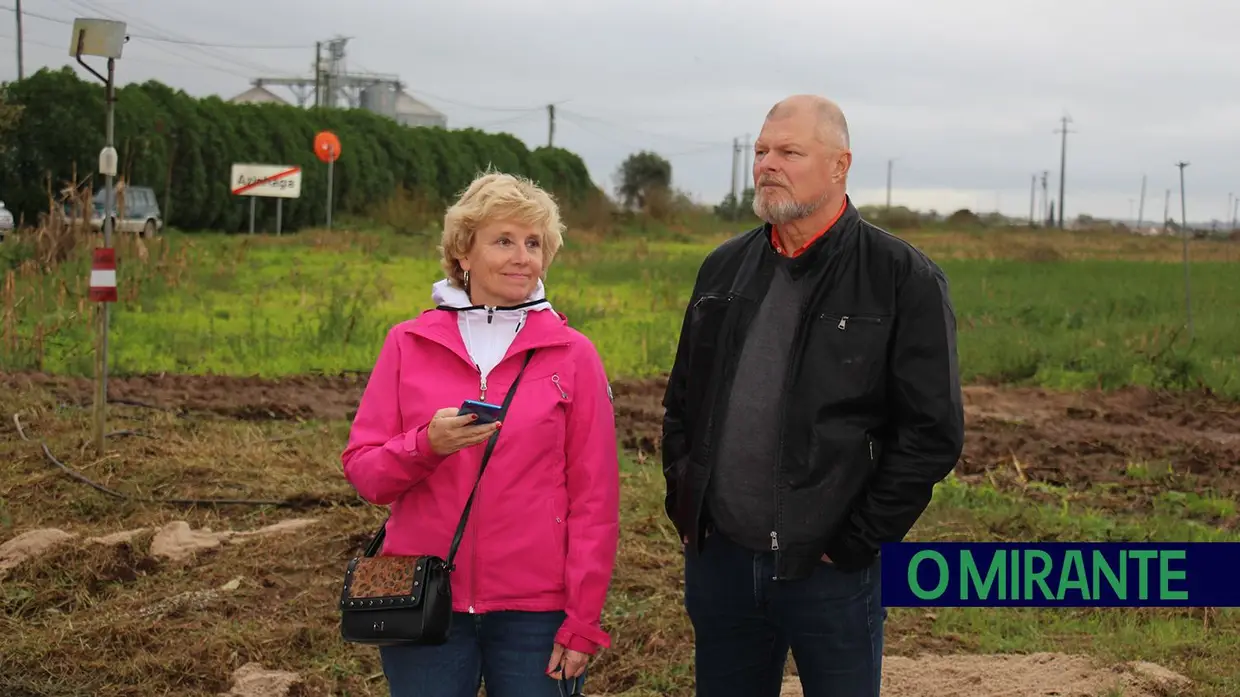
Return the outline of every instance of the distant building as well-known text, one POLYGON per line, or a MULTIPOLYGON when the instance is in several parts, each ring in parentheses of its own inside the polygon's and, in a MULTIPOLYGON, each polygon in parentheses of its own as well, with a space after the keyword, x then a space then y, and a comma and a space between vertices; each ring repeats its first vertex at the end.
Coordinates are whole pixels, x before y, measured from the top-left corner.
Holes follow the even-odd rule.
POLYGON ((390 82, 382 82, 360 89, 358 102, 360 107, 392 119, 403 125, 414 127, 447 127, 447 120, 445 115, 427 104, 417 99, 390 82))
MULTIPOLYGON (((348 95, 351 105, 392 119, 403 125, 413 127, 435 127, 448 128, 446 115, 402 90, 398 90, 395 81, 385 80, 371 83, 363 87, 349 87, 357 93, 348 95)), ((291 104, 262 85, 257 85, 229 99, 233 103, 266 103, 291 104)), ((291 85, 295 89, 306 89, 304 84, 291 85)))
POLYGON ((403 91, 396 96, 395 113, 395 119, 402 124, 409 126, 422 126, 448 128, 446 115, 403 91))
POLYGON ((288 104, 289 102, 262 86, 255 86, 231 98, 229 101, 233 103, 249 103, 253 104, 266 103, 288 104))

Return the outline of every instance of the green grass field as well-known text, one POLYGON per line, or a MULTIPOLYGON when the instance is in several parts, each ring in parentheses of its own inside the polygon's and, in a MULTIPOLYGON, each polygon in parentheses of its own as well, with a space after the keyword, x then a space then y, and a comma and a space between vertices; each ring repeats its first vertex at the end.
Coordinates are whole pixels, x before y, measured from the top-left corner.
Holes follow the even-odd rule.
MULTIPOLYGON (((173 234, 148 245, 148 262, 135 261, 136 251, 121 246, 121 302, 114 306, 110 369, 113 374, 172 372, 276 376, 308 373, 368 370, 387 327, 431 306, 429 286, 442 276, 431 240, 345 233, 334 237, 316 234, 284 238, 173 234)), ((1169 387, 1204 385, 1221 394, 1240 396, 1240 324, 1233 317, 1240 284, 1236 263, 1213 259, 1192 264, 1194 338, 1187 340, 1183 271, 1179 264, 1118 257, 1031 262, 1020 259, 1022 236, 997 231, 982 250, 933 238, 920 239, 939 259, 950 280, 959 322, 962 373, 968 381, 1027 382, 1060 388, 1113 387, 1129 384, 1169 387)), ((597 344, 613 377, 655 376, 669 369, 684 307, 696 270, 713 242, 577 241, 571 239, 548 276, 550 301, 597 344)), ((83 315, 87 258, 82 253, 50 275, 20 274, 6 299, 0 349, 0 366, 81 375, 93 375, 93 328, 83 315)))

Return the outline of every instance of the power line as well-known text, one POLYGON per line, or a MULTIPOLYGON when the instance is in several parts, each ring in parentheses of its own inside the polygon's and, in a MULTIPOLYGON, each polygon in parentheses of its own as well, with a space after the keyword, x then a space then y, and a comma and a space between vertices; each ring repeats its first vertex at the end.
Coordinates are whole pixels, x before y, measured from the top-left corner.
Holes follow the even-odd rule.
MULTIPOLYGON (((604 119, 560 108, 557 113, 562 116, 566 116, 582 121, 593 122, 610 128, 614 130, 627 131, 651 137, 681 142, 695 146, 718 147, 725 141, 704 141, 671 134, 655 132, 631 126, 620 124, 604 119)), ((730 148, 732 143, 727 143, 730 148)))
MULTIPOLYGON (((289 44, 283 45, 261 44, 243 44, 223 43, 164 37, 147 34, 127 32, 128 37, 144 40, 189 46, 249 50, 305 50, 310 44, 289 44)), ((27 11, 23 15, 63 25, 73 26, 73 21, 27 11)), ((22 12, 20 11, 21 0, 16 0, 17 7, 0 5, 0 10, 10 10, 18 13, 18 29, 20 38, 22 12)))
MULTIPOLYGON (((626 130, 602 120, 559 109, 555 112, 558 118, 595 137, 635 151, 650 148, 616 136, 614 132, 618 130, 626 130), (602 126, 611 126, 611 134, 605 130, 596 130, 590 121, 596 121, 602 126)), ((692 147, 666 154, 660 153, 665 159, 676 158, 717 151, 721 152, 726 149, 734 153, 737 146, 731 141, 720 141, 710 142, 689 140, 666 134, 646 134, 678 141, 693 145, 692 147)))
POLYGON ((473 124, 466 124, 465 128, 472 128, 481 130, 503 126, 522 122, 530 120, 536 115, 532 112, 515 115, 517 116, 506 117, 496 120, 473 124))
POLYGON ((506 106, 502 107, 473 104, 454 99, 432 94, 423 90, 408 90, 411 95, 420 98, 427 98, 431 101, 437 101, 465 108, 482 111, 515 113, 516 112, 541 112, 546 110, 547 104, 535 106, 506 106))
MULTIPOLYGON (((248 75, 244 73, 224 67, 190 60, 180 56, 175 56, 178 60, 171 61, 162 58, 140 57, 129 57, 125 59, 126 63, 137 63, 145 65, 157 65, 165 67, 172 65, 188 69, 205 70, 242 78, 248 79, 248 75)), ((64 46, 27 38, 22 42, 27 45, 41 47, 58 51, 63 50, 64 46)), ((16 40, 14 35, 6 33, 0 33, 0 40, 16 40)))
MULTIPOLYGON (((159 38, 183 41, 192 40, 184 35, 180 35, 148 22, 138 21, 111 13, 90 0, 63 0, 75 8, 81 9, 85 12, 94 12, 106 18, 126 22, 127 26, 131 26, 151 32, 159 38)), ((177 50, 186 49, 191 50, 216 62, 227 62, 246 70, 266 73, 288 75, 286 71, 272 70, 265 66, 235 57, 219 49, 187 44, 174 45, 177 50)), ((173 45, 163 46, 161 41, 153 41, 151 47, 169 54, 193 61, 192 57, 173 50, 173 45)), ((136 37, 142 35, 129 34, 136 37)))

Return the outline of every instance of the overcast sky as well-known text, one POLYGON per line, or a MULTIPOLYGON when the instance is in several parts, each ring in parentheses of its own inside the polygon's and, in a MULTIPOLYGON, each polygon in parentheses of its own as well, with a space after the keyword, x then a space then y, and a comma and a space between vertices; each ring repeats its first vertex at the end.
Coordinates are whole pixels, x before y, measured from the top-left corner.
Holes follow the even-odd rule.
MULTIPOLYGON (((756 136, 768 107, 786 94, 810 91, 837 100, 850 122, 854 159, 849 191, 859 204, 884 202, 888 158, 894 158, 892 203, 947 212, 962 207, 1027 216, 1032 175, 1048 170, 1052 199, 1059 188, 1059 117, 1072 117, 1068 139, 1066 214, 1135 218, 1143 174, 1148 176, 1144 219, 1161 218, 1165 191, 1172 188, 1171 211, 1179 218, 1177 161, 1187 160, 1188 216, 1193 220, 1230 219, 1228 195, 1240 186, 1240 0, 857 0, 849 3, 818 0, 521 0, 456 0, 418 4, 399 0, 360 0, 347 12, 339 0, 213 0, 44 0, 25 3, 27 11, 68 20, 76 16, 110 16, 128 21, 131 38, 119 67, 121 81, 157 79, 196 95, 236 96, 259 74, 311 76, 314 41, 348 35, 347 68, 400 75, 411 93, 447 114, 450 127, 475 126, 511 132, 533 147, 547 142, 547 103, 558 103, 555 142, 582 155, 595 181, 611 192, 615 168, 632 151, 652 148, 672 161, 674 185, 711 204, 729 192, 733 137, 756 136), (152 41, 151 36, 223 44, 299 46, 279 49, 202 48, 152 41)), ((30 16, 25 24, 27 70, 73 63, 67 52, 69 27, 30 16)), ((16 77, 13 21, 0 22, 0 81, 16 77)))

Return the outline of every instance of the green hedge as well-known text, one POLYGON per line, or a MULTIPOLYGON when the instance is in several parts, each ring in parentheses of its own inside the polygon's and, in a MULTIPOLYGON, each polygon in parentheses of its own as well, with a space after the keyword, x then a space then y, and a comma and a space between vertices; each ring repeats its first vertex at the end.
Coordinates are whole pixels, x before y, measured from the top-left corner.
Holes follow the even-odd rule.
MULTIPOLYGON (((312 150, 314 135, 324 129, 336 132, 343 152, 334 169, 334 212, 365 215, 368 209, 388 199, 401 186, 436 206, 450 202, 478 172, 490 165, 502 171, 528 176, 555 193, 562 205, 572 206, 596 189, 580 156, 560 148, 540 147, 531 151, 515 136, 477 131, 405 126, 364 110, 326 110, 274 104, 230 104, 215 96, 197 99, 156 81, 118 88, 115 109, 115 141, 122 173, 128 173, 132 185, 153 187, 163 208, 168 177, 171 172, 171 206, 163 212, 177 228, 237 231, 248 228, 248 199, 230 195, 228 177, 234 161, 297 165, 303 168, 302 198, 284 201, 284 223, 286 230, 324 224, 327 169, 312 150)), ((75 162, 79 179, 94 172, 93 191, 103 184, 97 172, 98 154, 105 143, 104 87, 97 81, 80 78, 67 67, 54 71, 45 68, 23 80, 0 85, 0 103, 22 107, 17 123, 0 136, 0 201, 31 224, 47 209, 46 178, 50 173, 54 189, 70 181, 75 162)), ((261 224, 274 220, 275 205, 260 205, 261 224)))

